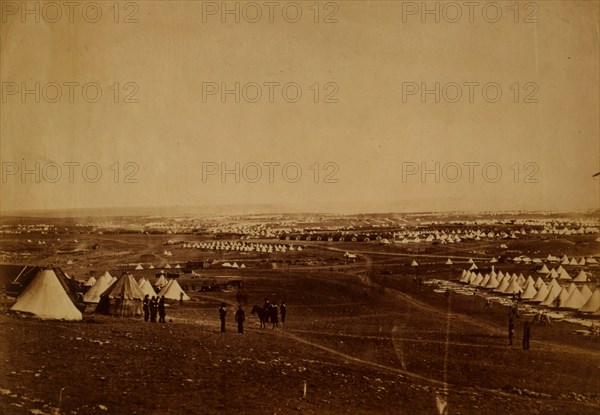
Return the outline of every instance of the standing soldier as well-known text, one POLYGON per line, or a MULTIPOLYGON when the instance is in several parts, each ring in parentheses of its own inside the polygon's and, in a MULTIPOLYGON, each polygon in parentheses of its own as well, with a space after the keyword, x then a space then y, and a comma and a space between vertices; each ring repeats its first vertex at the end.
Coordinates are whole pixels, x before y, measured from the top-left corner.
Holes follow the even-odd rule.
POLYGON ((226 304, 223 302, 220 307, 219 310, 219 315, 221 324, 220 329, 221 332, 225 332, 225 319, 227 311, 226 308, 226 304))
POLYGON ((270 301, 266 298, 265 299, 264 305, 263 310, 264 308, 266 319, 265 317, 265 322, 269 322, 271 315, 271 305, 270 301))
POLYGON ((236 323, 237 321, 238 333, 243 333, 243 326, 245 319, 245 314, 243 310, 241 305, 239 305, 237 312, 236 310, 235 319, 236 323))
POLYGON ((157 310, 158 306, 156 297, 154 296, 152 296, 149 306, 150 306, 150 322, 156 322, 157 310))
POLYGON ((164 296, 161 296, 159 302, 158 301, 158 306, 159 322, 163 323, 167 322, 165 320, 166 315, 165 308, 165 300, 164 296))
POLYGON ((271 322, 273 326, 272 327, 273 329, 278 326, 278 307, 276 303, 274 303, 271 305, 270 312, 271 322))
POLYGON ((144 297, 143 302, 144 321, 148 323, 150 310, 149 307, 149 296, 147 293, 144 297))
POLYGON ((508 331, 509 346, 510 345, 514 344, 512 343, 514 332, 514 322, 512 318, 513 317, 509 318, 508 331))
POLYGON ((530 331, 531 325, 530 321, 525 321, 523 328, 523 350, 529 350, 530 331))
POLYGON ((286 306, 285 301, 282 301, 280 309, 281 317, 282 326, 285 322, 286 316, 286 306))

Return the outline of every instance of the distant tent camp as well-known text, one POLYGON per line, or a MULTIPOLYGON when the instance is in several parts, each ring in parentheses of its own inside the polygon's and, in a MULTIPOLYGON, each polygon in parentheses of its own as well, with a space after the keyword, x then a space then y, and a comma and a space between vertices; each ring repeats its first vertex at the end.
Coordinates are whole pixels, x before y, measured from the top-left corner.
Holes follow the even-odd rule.
POLYGON ((102 276, 98 278, 94 285, 84 294, 83 301, 86 303, 98 303, 100 300, 100 296, 111 284, 113 278, 107 270, 102 276))
POLYGON ((44 269, 39 271, 18 298, 16 302, 10 309, 14 311, 30 313, 42 319, 82 320, 82 314, 77 308, 65 290, 59 279, 54 271, 50 269, 44 269))
POLYGON ((175 279, 171 279, 166 286, 164 286, 158 294, 158 297, 163 296, 167 299, 178 300, 182 299, 185 301, 189 301, 190 297, 184 292, 178 283, 175 279), (181 298, 181 293, 183 295, 181 298))
POLYGON ((100 301, 95 311, 98 313, 116 316, 129 317, 138 316, 142 314, 142 302, 144 294, 131 274, 123 273, 101 296, 100 301))

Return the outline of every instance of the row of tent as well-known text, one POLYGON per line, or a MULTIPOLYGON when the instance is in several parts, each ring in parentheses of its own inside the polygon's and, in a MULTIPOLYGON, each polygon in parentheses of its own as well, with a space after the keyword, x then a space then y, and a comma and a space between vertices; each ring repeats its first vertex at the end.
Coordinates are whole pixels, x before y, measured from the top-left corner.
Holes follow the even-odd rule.
MULTIPOLYGON (((131 277, 135 283, 136 287, 141 290, 140 294, 142 299, 147 294, 151 297, 156 295, 165 297, 166 299, 179 300, 183 292, 184 301, 190 299, 187 295, 181 288, 177 281, 173 279, 168 279, 162 274, 153 285, 159 289, 158 294, 147 279, 143 277, 137 282, 131 277)), ((84 295, 83 300, 86 303, 99 303, 102 296, 117 280, 114 276, 113 278, 107 270, 102 276, 97 279, 84 295)))
MULTIPOLYGON (((84 297, 84 303, 98 303, 96 309, 97 313, 119 316, 138 316, 142 314, 142 303, 145 295, 154 296, 163 296, 167 299, 178 300, 191 300, 174 279, 166 280, 162 275, 161 288, 157 295, 146 279, 142 278, 138 284, 131 274, 124 273, 118 278, 114 278, 106 271, 88 291, 84 297)), ((12 311, 28 313, 42 319, 82 320, 82 313, 68 293, 54 270, 49 269, 40 269, 18 297, 15 303, 11 308, 12 311)))
POLYGON ((580 289, 574 282, 585 282, 588 278, 575 279, 567 286, 562 286, 556 281, 560 278, 551 278, 547 284, 540 276, 535 280, 529 275, 526 279, 522 274, 518 275, 508 273, 504 275, 501 270, 497 275, 492 269, 492 273, 483 275, 479 273, 464 270, 460 279, 461 283, 468 284, 476 288, 488 290, 494 293, 511 295, 520 294, 521 299, 532 303, 536 303, 542 306, 552 307, 557 306, 562 309, 595 315, 600 315, 600 286, 593 291, 585 284, 580 289))

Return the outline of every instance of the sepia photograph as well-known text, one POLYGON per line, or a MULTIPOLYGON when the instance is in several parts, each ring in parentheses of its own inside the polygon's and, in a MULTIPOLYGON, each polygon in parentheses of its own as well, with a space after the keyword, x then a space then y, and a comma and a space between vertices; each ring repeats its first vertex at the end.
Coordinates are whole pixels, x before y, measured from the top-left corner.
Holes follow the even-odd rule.
POLYGON ((600 0, 131 0, 0 0, 0 413, 4 415, 162 415, 166 414, 303 415, 595 415, 600 414, 600 0))

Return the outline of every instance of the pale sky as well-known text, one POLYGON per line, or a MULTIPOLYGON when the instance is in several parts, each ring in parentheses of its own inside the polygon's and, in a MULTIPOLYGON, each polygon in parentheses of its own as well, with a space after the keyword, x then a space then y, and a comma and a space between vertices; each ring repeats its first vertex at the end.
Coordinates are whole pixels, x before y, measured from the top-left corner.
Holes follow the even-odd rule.
MULTIPOLYGON (((469 22, 469 11, 465 6, 460 17, 444 3, 429 2, 430 8, 440 7, 440 23, 431 15, 421 15, 423 2, 361 1, 321 2, 316 24, 314 2, 276 2, 271 24, 265 2, 252 3, 262 8, 262 18, 252 24, 256 10, 240 2, 240 23, 230 14, 223 23, 220 2, 160 1, 123 2, 116 17, 111 2, 101 2, 102 16, 94 23, 95 10, 76 8, 70 23, 67 9, 39 9, 39 15, 22 13, 20 2, 1 3, 1 110, 2 210, 106 207, 286 204, 292 210, 356 212, 423 210, 574 210, 600 207, 600 177, 592 178, 600 169, 599 3, 595 1, 544 1, 520 3, 518 16, 512 2, 490 2, 480 2, 469 22), (94 82, 103 92, 97 103, 85 101, 81 85, 94 82), (236 103, 234 94, 202 95, 214 87, 233 90, 239 82, 241 103, 236 103), (221 178, 222 163, 232 171, 239 162, 239 184, 232 173, 221 178), (434 92, 424 97, 413 88, 434 90, 437 82, 440 92, 438 104, 434 92), (39 163, 39 184, 34 174, 22 176, 23 161, 31 171, 39 163), (282 95, 282 85, 295 82, 303 92, 296 102, 293 84, 282 95), (439 183, 434 173, 421 177, 423 167, 435 172, 438 162, 439 183), (34 93, 22 94, 23 87, 34 91, 39 82, 39 104, 34 93), (495 24, 495 5, 502 5, 501 16, 495 24), (102 175, 94 184, 95 166, 102 168, 102 175), (253 183, 257 165, 261 167, 262 177, 253 183), (123 183, 130 172, 138 183, 123 183), (499 88, 502 94, 497 103, 490 102, 499 88), (297 7, 303 12, 297 23, 293 21, 297 7), (295 184, 296 165, 303 169, 295 184), (70 184, 68 162, 72 164, 73 179, 70 184), (329 173, 337 182, 323 183, 329 173), (73 103, 69 102, 69 84, 73 90, 73 103), (58 85, 62 94, 53 104, 58 85), (128 15, 138 23, 123 23, 128 15), (463 94, 454 103, 458 86, 463 94), (262 95, 253 104, 258 87, 262 95), (288 162, 287 175, 281 171, 288 162)), ((85 97, 92 102, 96 90, 89 84, 85 97)))

